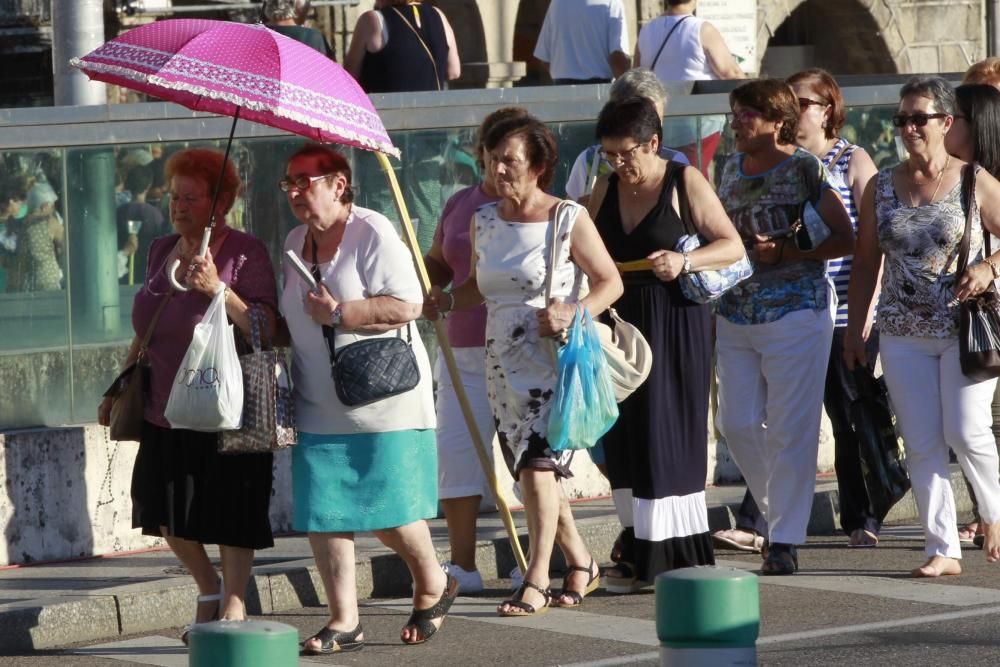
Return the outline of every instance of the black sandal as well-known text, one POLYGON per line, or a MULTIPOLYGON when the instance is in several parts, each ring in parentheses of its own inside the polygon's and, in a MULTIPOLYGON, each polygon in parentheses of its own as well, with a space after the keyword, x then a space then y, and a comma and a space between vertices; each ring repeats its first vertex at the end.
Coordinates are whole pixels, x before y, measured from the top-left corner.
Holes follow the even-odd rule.
POLYGON ((357 637, 363 633, 360 621, 353 631, 340 631, 325 627, 301 644, 301 655, 319 655, 340 652, 349 652, 363 649, 365 642, 357 637), (320 642, 319 648, 307 648, 306 643, 317 638, 320 642))
POLYGON ((413 645, 424 643, 439 630, 431 621, 439 618, 444 619, 457 596, 459 589, 459 584, 457 578, 447 574, 446 586, 440 598, 433 606, 427 609, 413 609, 409 618, 404 627, 415 627, 420 633, 421 639, 413 641, 402 640, 404 644, 413 645))
POLYGON ((547 612, 552 598, 551 592, 547 589, 543 589, 530 581, 525 580, 522 584, 515 592, 511 598, 503 601, 497 608, 498 615, 504 617, 517 617, 539 615, 547 612), (532 604, 522 601, 528 587, 538 592, 543 596, 544 600, 542 607, 536 609, 532 604), (507 611, 500 611, 504 605, 518 609, 523 613, 507 611))
POLYGON ((593 571, 595 563, 593 557, 591 557, 590 565, 586 567, 572 565, 568 567, 563 582, 563 586, 555 604, 562 608, 579 606, 583 603, 584 597, 598 588, 600 584, 600 567, 595 575, 593 571), (568 581, 570 576, 574 572, 587 572, 589 579, 582 594, 576 591, 570 590, 568 581), (573 601, 570 604, 562 603, 558 598, 567 597, 573 601))
POLYGON ((795 573, 798 569, 797 551, 794 545, 774 543, 770 545, 767 557, 764 562, 760 571, 762 575, 790 575, 795 573))

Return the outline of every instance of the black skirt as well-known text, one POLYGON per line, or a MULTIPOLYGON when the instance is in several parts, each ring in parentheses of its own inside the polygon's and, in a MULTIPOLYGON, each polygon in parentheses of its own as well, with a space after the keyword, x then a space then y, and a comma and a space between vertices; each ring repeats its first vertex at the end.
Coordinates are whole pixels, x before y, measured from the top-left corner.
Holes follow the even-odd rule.
POLYGON ((273 471, 271 454, 219 454, 217 450, 217 434, 180 429, 168 429, 144 421, 142 437, 133 470, 131 493, 133 504, 132 527, 141 529, 144 535, 163 536, 161 526, 166 528, 166 535, 202 543, 254 549, 273 547, 269 513, 273 471))

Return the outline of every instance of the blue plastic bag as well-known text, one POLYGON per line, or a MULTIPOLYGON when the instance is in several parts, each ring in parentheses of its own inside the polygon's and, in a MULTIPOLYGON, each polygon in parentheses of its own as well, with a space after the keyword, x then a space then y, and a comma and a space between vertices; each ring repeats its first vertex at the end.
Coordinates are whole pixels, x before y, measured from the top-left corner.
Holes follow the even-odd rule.
POLYGON ((558 352, 557 383, 548 425, 548 443, 553 451, 590 448, 608 431, 618 418, 619 413, 609 372, 598 334, 588 311, 581 307, 577 311, 570 329, 567 342, 558 352))

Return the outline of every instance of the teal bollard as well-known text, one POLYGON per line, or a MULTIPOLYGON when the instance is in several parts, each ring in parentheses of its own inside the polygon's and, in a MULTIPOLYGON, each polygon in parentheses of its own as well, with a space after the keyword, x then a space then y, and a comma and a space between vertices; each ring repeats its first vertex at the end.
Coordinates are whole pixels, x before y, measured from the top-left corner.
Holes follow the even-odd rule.
POLYGON ((657 635, 660 642, 660 667, 740 667, 757 665, 756 644, 759 632, 759 594, 757 578, 754 574, 728 567, 693 567, 661 573, 655 581, 657 635))
POLYGON ((299 659, 298 631, 289 625, 268 621, 217 621, 193 626, 188 634, 189 648, 189 667, 296 667, 299 659))

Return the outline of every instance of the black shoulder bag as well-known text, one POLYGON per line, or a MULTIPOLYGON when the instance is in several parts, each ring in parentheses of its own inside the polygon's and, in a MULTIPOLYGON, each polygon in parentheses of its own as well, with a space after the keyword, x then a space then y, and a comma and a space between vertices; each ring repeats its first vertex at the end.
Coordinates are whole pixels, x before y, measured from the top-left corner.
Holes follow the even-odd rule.
MULTIPOLYGON (((357 341, 337 349, 335 342, 335 328, 324 324, 321 328, 329 350, 332 376, 338 398, 345 405, 352 407, 369 403, 411 390, 419 384, 420 376, 416 358, 412 348, 411 322, 406 324, 407 338, 403 340, 398 330, 395 337, 378 337, 357 341)), ((316 242, 313 238, 313 259, 315 264, 317 256, 316 242)), ((314 275, 319 283, 318 270, 314 270, 314 275)))
MULTIPOLYGON (((980 382, 1000 376, 1000 299, 993 281, 984 292, 960 302, 959 333, 959 351, 960 363, 963 374, 975 381, 980 382)), ((962 201, 966 217, 964 233, 960 243, 958 261, 955 277, 956 283, 967 269, 970 250, 973 210, 975 202, 975 166, 967 165, 964 170, 962 180, 962 201)), ((991 254, 989 231, 983 229, 986 256, 991 254)))

